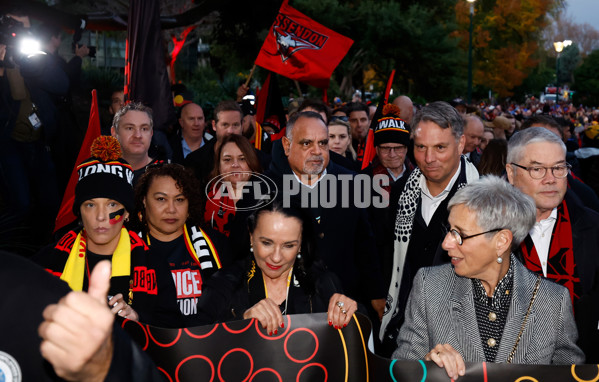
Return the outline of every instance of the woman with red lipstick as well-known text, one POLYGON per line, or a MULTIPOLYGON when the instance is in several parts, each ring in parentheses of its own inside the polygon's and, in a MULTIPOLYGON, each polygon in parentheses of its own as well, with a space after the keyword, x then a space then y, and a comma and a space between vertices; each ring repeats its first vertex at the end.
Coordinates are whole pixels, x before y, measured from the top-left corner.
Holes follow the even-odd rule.
POLYGON ((442 245, 451 258, 451 264, 422 268, 416 273, 405 316, 405 321, 399 332, 397 349, 392 358, 412 360, 422 359, 434 362, 445 369, 450 378, 456 379, 466 373, 465 362, 485 362, 531 364, 575 364, 584 362, 584 355, 576 343, 578 335, 573 315, 570 295, 566 288, 529 271, 512 253, 527 235, 536 220, 536 208, 533 200, 499 177, 489 175, 459 190, 448 203, 450 226, 442 245))
POLYGON ((161 164, 149 167, 139 180, 135 188, 135 199, 138 213, 133 222, 141 233, 141 237, 150 248, 151 254, 151 263, 154 268, 167 271, 168 277, 158 278, 158 286, 161 291, 160 300, 164 319, 168 322, 162 326, 174 327, 195 326, 203 323, 196 320, 196 310, 198 298, 202 295, 202 287, 206 280, 226 262, 229 256, 227 238, 209 228, 201 228, 198 224, 203 225, 203 200, 198 182, 191 172, 178 164, 161 164))
POLYGON ((90 273, 98 262, 108 259, 112 261, 112 276, 108 302, 113 312, 124 318, 153 323, 158 290, 155 281, 155 271, 148 266, 147 247, 137 235, 123 226, 134 206, 132 185, 133 171, 127 162, 120 158, 121 150, 118 141, 112 137, 103 136, 96 139, 91 148, 92 157, 80 164, 77 168, 79 179, 75 189, 75 197, 73 205, 73 213, 80 218, 80 228, 69 232, 59 240, 57 244, 47 247, 37 254, 34 259, 52 273, 68 283, 74 291, 87 291, 90 273))
POLYGON ((203 320, 223 321, 256 318, 269 334, 276 334, 278 329, 283 327, 283 315, 309 313, 328 312, 329 325, 339 328, 346 326, 357 308, 357 303, 341 293, 340 281, 330 272, 326 271, 322 263, 313 258, 313 242, 309 220, 304 218, 301 210, 285 208, 276 201, 252 214, 248 220, 251 246, 251 256, 244 262, 239 262, 229 268, 216 273, 210 281, 206 299, 201 300, 198 309, 199 315, 211 317, 203 320))

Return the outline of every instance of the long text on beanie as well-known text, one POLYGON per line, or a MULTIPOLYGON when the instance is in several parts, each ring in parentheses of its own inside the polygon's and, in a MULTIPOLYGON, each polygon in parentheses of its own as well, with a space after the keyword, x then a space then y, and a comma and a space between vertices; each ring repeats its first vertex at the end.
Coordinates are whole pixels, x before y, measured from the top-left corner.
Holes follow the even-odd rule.
MULTIPOLYGON (((131 166, 123 159, 120 157, 122 153, 118 140, 110 136, 99 136, 93 143, 91 147, 91 157, 83 162, 77 167, 78 181, 75 191, 75 200, 73 206, 73 211, 76 216, 80 216, 80 206, 84 201, 96 198, 105 198, 112 199, 121 203, 125 207, 126 211, 132 211, 134 208, 134 201, 132 185, 133 173, 131 166)), ((118 219, 118 215, 113 218, 118 219)))

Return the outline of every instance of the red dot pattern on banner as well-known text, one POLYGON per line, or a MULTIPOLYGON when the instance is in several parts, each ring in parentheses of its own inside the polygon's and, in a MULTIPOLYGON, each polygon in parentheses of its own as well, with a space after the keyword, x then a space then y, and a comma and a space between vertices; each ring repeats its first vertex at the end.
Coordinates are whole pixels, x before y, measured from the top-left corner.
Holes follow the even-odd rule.
POLYGON ((279 382, 282 382, 282 379, 279 373, 275 370, 271 368, 263 368, 258 370, 252 375, 252 376, 249 382, 253 381, 257 374, 268 371, 272 373, 278 378, 279 382))
POLYGON ((182 331, 182 329, 178 329, 178 331, 177 335, 174 339, 174 340, 168 343, 161 343, 156 340, 152 334, 152 333, 149 326, 148 329, 148 334, 149 336, 156 345, 163 347, 169 347, 173 345, 180 339, 182 331))
POLYGON ((170 382, 173 382, 172 378, 170 376, 166 371, 159 367, 157 367, 158 370, 164 374, 164 376, 166 376, 170 382))
POLYGON ((127 320, 127 319, 122 322, 121 326, 124 330, 126 324, 133 324, 134 326, 138 326, 144 334, 145 338, 145 342, 143 346, 142 346, 138 343, 142 348, 143 351, 146 351, 149 345, 149 340, 148 335, 146 329, 147 326, 135 321, 127 320))
POLYGON ((326 368, 323 364, 319 363, 310 363, 312 364, 308 364, 303 367, 300 370, 297 375, 296 382, 300 382, 300 379, 301 375, 307 368, 312 367, 317 367, 321 368, 324 372, 325 375, 324 382, 326 382, 328 378, 328 373, 326 368))
POLYGON ((288 332, 291 325, 291 321, 290 316, 283 316, 284 319, 287 319, 287 323, 285 326, 285 331, 282 331, 280 335, 269 336, 264 329, 260 327, 260 324, 258 320, 254 320, 256 321, 255 326, 257 334, 261 336, 263 338, 269 340, 277 340, 283 338, 287 333, 288 332))
MULTIPOLYGON (((240 323, 227 324, 223 323, 215 324, 211 327, 170 329, 156 328, 127 320, 121 326, 128 325, 127 329, 129 332, 141 329, 145 335, 137 334, 138 341, 146 339, 144 349, 155 353, 157 357, 162 357, 169 348, 176 347, 180 342, 199 341, 207 340, 217 332, 220 325, 228 333, 238 335, 245 332, 251 335, 253 331, 247 331, 254 325, 255 332, 260 338, 272 341, 280 341, 284 356, 290 362, 298 367, 304 364, 294 377, 298 382, 303 374, 304 382, 316 375, 324 373, 324 381, 328 379, 329 370, 323 364, 313 361, 322 346, 316 332, 311 329, 303 327, 291 329, 291 316, 283 316, 286 322, 285 328, 279 336, 267 336, 257 320, 253 319, 241 329, 231 329, 240 323), (305 349, 306 338, 300 332, 305 332, 315 340, 314 348, 305 349), (296 348, 301 351, 302 357, 294 353, 296 348), (192 331, 201 329, 204 334, 197 334, 192 331), (300 336, 290 337, 299 332, 300 336), (322 369, 323 372, 318 371, 313 368, 322 369)), ((225 377, 232 378, 231 375, 236 375, 235 380, 240 381, 269 380, 282 382, 287 371, 277 370, 262 364, 260 369, 253 371, 257 364, 250 351, 240 347, 227 349, 217 362, 218 356, 202 355, 196 354, 190 355, 172 365, 173 369, 165 367, 159 369, 170 382, 181 382, 193 377, 193 373, 204 368, 201 364, 189 362, 195 360, 203 360, 210 368, 210 379, 207 379, 208 369, 200 372, 202 379, 212 381, 216 379, 224 382, 223 372, 225 377), (232 360, 230 355, 235 352, 242 352, 247 356, 250 364, 247 373, 244 366, 240 371, 239 359, 232 360), (235 364, 233 374, 230 374, 231 361, 235 364), (272 378, 268 378, 268 374, 272 374, 272 378), (228 356, 230 361, 224 361, 228 356)))
POLYGON ((245 382, 249 380, 252 375, 254 364, 253 358, 250 353, 246 350, 241 348, 235 348, 230 350, 226 353, 223 356, 220 360, 218 366, 218 376, 220 381, 224 381, 221 374, 221 367, 225 358, 230 354, 234 352, 241 352, 247 355, 249 359, 250 363, 250 369, 246 378, 243 379, 242 382, 245 382))
POLYGON ((235 334, 239 334, 244 332, 249 329, 252 325, 254 323, 255 319, 251 319, 248 324, 245 328, 239 330, 235 330, 228 327, 226 323, 222 323, 223 328, 230 333, 235 334))
POLYGON ((181 368, 184 364, 192 359, 202 359, 206 361, 209 365, 211 369, 211 376, 209 380, 209 381, 213 381, 214 380, 215 372, 214 365, 211 360, 207 357, 202 355, 193 355, 184 359, 180 362, 176 368, 175 373, 175 378, 177 382, 180 382, 179 376, 179 372, 181 368))
POLYGON ((316 354, 318 350, 319 346, 318 338, 316 334, 312 330, 305 328, 297 328, 290 333, 285 339, 284 344, 284 350, 287 357, 294 362, 298 363, 302 363, 309 362, 316 354), (310 334, 314 338, 315 342, 315 348, 313 353, 309 357, 304 360, 299 360, 291 356, 288 350, 288 346, 287 346, 289 338, 295 333, 300 331, 304 331, 310 334))
POLYGON ((186 334, 193 338, 200 339, 202 339, 208 337, 215 332, 219 325, 220 324, 215 324, 212 330, 211 330, 205 334, 201 335, 198 335, 193 333, 187 328, 183 329, 186 334))

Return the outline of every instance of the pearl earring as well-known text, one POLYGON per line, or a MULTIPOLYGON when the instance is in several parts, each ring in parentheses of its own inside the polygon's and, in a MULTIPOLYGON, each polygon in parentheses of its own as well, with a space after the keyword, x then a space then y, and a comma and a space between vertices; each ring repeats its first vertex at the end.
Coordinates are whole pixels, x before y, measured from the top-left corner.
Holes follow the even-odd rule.
POLYGON ((254 251, 252 245, 250 248, 250 252, 253 252, 254 251))
POLYGON ((503 262, 503 258, 499 256, 497 258, 497 263, 500 264, 503 262))

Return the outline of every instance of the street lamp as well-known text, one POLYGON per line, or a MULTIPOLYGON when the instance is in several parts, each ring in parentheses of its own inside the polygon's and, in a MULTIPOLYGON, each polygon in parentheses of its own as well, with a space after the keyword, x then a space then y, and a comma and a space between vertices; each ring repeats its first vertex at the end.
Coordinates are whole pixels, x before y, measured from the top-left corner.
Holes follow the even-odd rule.
POLYGON ((469 36, 468 60, 468 86, 467 101, 469 105, 472 103, 472 51, 473 47, 472 45, 473 25, 474 3, 477 0, 467 0, 470 4, 470 13, 469 36))
POLYGON ((559 62, 560 54, 563 50, 565 48, 571 45, 573 41, 569 40, 565 40, 563 41, 558 41, 553 43, 555 51, 557 52, 556 67, 556 87, 559 87, 559 62))

